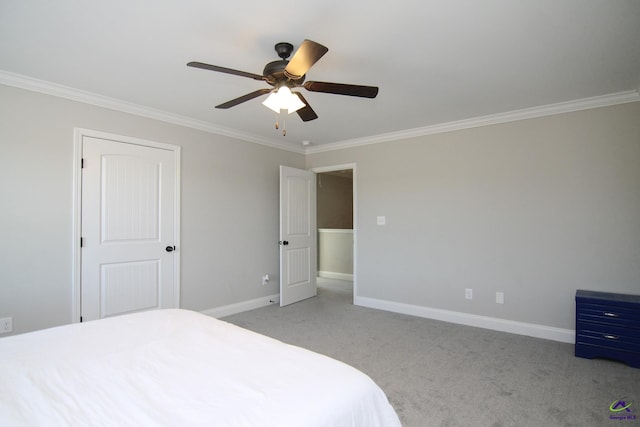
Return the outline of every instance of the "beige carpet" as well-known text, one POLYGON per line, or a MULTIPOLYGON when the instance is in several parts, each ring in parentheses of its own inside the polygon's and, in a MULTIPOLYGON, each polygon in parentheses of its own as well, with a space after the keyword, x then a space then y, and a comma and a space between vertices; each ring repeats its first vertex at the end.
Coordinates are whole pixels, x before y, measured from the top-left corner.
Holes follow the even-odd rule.
POLYGON ((368 374, 385 392, 406 427, 439 426, 566 426, 594 427, 609 426, 640 426, 640 369, 634 369, 618 362, 574 358, 573 345, 453 324, 366 308, 353 306, 350 283, 321 279, 318 296, 283 308, 271 306, 235 315, 222 319, 288 343, 307 348, 345 362, 368 374), (637 415, 637 420, 611 420, 609 405, 618 398, 633 402, 630 415, 637 415))

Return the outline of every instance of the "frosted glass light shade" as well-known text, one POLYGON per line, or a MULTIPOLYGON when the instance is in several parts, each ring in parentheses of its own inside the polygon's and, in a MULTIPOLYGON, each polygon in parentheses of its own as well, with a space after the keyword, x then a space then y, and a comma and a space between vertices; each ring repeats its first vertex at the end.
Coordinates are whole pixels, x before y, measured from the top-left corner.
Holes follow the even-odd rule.
POLYGON ((262 102, 263 105, 277 113, 280 113, 280 103, 279 98, 276 92, 271 92, 267 99, 262 102))
POLYGON ((290 114, 305 106, 305 104, 294 94, 291 91, 287 86, 281 86, 276 92, 272 92, 262 104, 279 114, 281 109, 287 110, 288 114, 290 114))

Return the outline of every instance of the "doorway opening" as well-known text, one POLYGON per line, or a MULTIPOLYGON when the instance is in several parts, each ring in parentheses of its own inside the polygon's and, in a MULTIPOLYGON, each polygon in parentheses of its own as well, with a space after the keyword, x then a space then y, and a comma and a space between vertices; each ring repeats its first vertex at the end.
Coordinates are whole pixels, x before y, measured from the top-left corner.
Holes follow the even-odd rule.
POLYGON ((356 227, 355 220, 355 165, 341 165, 330 167, 312 169, 316 173, 317 217, 318 272, 317 283, 320 292, 324 291, 333 293, 337 297, 348 298, 352 304, 356 295, 355 240, 356 227))

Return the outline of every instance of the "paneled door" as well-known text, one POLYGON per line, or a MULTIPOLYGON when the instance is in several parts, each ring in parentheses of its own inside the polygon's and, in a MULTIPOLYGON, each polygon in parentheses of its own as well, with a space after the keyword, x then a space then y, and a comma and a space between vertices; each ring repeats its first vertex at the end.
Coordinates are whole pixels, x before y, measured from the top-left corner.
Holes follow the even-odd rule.
POLYGON ((316 200, 315 173, 280 165, 280 305, 284 306, 317 295, 317 286, 316 282, 317 270, 316 200))
POLYGON ((179 289, 177 285, 177 259, 176 234, 178 218, 176 204, 177 167, 175 150, 84 135, 82 139, 81 237, 81 319, 85 321, 139 311, 163 308, 177 308, 179 304, 179 289))

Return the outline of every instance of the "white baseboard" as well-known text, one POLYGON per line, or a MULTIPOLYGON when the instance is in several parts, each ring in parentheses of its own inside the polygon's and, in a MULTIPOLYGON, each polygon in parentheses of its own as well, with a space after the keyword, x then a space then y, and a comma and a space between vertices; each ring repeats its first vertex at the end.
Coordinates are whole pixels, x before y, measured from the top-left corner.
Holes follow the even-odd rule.
POLYGON ((247 311, 263 307, 274 304, 279 304, 280 300, 280 294, 275 294, 273 295, 267 296, 224 306, 214 308, 201 311, 201 313, 216 318, 220 318, 247 311))
MULTIPOLYGON (((464 325, 494 330, 562 342, 569 343, 575 343, 575 331, 567 329, 514 321, 453 311, 363 297, 355 296, 354 301, 355 305, 382 310, 464 325)), ((274 304, 279 304, 279 294, 272 295, 229 305, 214 308, 202 311, 202 313, 216 318, 220 318, 274 304)))
POLYGON ((325 271, 318 271, 318 277, 330 279, 340 280, 353 281, 353 274, 342 273, 325 271))
POLYGON ((575 331, 572 330, 514 321, 440 309, 363 297, 355 296, 354 301, 355 305, 399 313, 448 322, 528 336, 562 342, 569 343, 575 343, 575 331))

